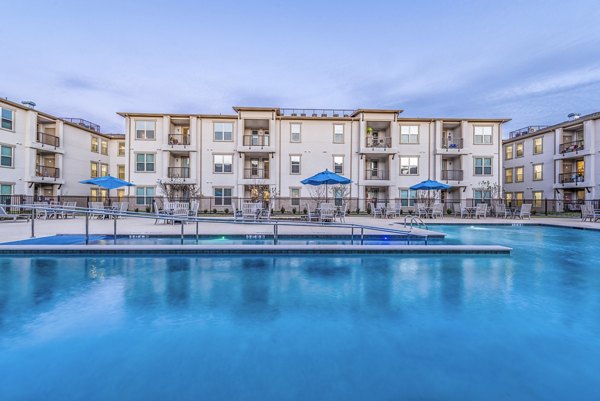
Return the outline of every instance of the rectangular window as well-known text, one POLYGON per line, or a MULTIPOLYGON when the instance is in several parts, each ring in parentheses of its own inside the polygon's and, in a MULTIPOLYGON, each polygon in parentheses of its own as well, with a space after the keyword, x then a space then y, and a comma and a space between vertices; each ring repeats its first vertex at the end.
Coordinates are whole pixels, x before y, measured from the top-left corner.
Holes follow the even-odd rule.
POLYGON ((91 139, 91 152, 96 153, 98 153, 99 152, 98 139, 97 137, 92 136, 91 139))
POLYGON ((125 154, 125 142, 118 142, 118 156, 124 156, 125 154))
POLYGON ((135 124, 136 132, 136 139, 141 140, 154 140, 155 136, 156 122, 152 120, 136 120, 135 124))
POLYGON ((124 180, 125 180, 125 165, 119 165, 117 166, 118 172, 118 176, 117 178, 124 180))
POLYGON ((0 108, 1 112, 1 128, 9 130, 14 130, 14 112, 11 110, 3 108, 0 108))
POLYGON ((417 192, 416 190, 404 189, 400 189, 400 205, 403 207, 414 206, 417 196, 417 192))
POLYGON ((106 199, 108 196, 108 190, 103 188, 91 188, 90 190, 91 200, 93 201, 97 201, 106 199))
POLYGON ((300 188, 291 188, 290 191, 291 205, 294 206, 300 206, 300 195, 301 191, 300 188))
POLYGON ((524 197, 524 193, 522 192, 515 192, 515 206, 519 207, 522 206, 524 197))
POLYGON ((117 197, 119 201, 123 201, 123 200, 125 196, 125 189, 117 189, 117 197))
POLYGON ((515 170, 515 182, 519 183, 524 181, 524 167, 516 167, 515 170))
POLYGON ((136 156, 136 172, 155 172, 155 155, 151 153, 137 153, 136 156))
POLYGON ((533 167, 533 179, 534 181, 538 181, 543 179, 543 164, 534 164, 533 167))
POLYGON ((14 158, 13 155, 13 147, 11 146, 1 145, 0 148, 0 166, 5 167, 13 167, 14 158))
POLYGON ((232 173, 233 155, 217 155, 219 154, 213 156, 214 173, 232 173))
POLYGON ((516 156, 517 158, 525 156, 524 155, 524 143, 522 142, 520 143, 518 143, 514 146, 516 146, 516 156))
POLYGON ((291 155, 290 158, 290 174, 300 174, 301 172, 301 156, 299 155, 291 155))
POLYGON ((513 194, 509 192, 506 192, 505 195, 505 201, 509 207, 513 200, 513 194))
POLYGON ((136 205, 151 205, 154 195, 154 187, 136 187, 136 205))
POLYGON ((290 124, 290 142, 294 142, 298 143, 301 142, 301 124, 297 123, 294 123, 290 124))
POLYGON ((492 144, 492 134, 493 130, 492 126, 474 126, 474 144, 478 145, 483 144, 492 144))
POLYGON ((10 204, 11 202, 11 196, 13 192, 13 184, 0 184, 0 204, 10 204))
POLYGON ((98 176, 98 163, 96 162, 91 162, 90 167, 90 177, 93 178, 97 178, 98 176))
POLYGON ((417 157, 401 157, 400 160, 400 175, 418 175, 418 166, 419 158, 417 157))
POLYGON ((333 159, 333 169, 336 174, 343 174, 344 160, 344 156, 334 156, 333 159))
POLYGON ((340 124, 334 124, 334 130, 333 143, 344 143, 344 125, 340 124))
POLYGON ((512 144, 511 145, 507 145, 505 148, 505 160, 509 160, 513 159, 513 150, 514 148, 512 144))
POLYGON ((215 122, 214 125, 214 141, 233 141, 233 123, 229 122, 215 122))
POLYGON ((505 184, 513 183, 513 169, 511 168, 506 168, 505 171, 505 178, 504 180, 505 184))
POLYGON ((108 155, 108 141, 102 139, 100 140, 101 150, 101 154, 106 155, 108 155))
POLYGON ((474 160, 475 164, 474 175, 492 175, 492 158, 486 157, 476 157, 474 160))
POLYGON ((400 128, 400 143, 405 144, 415 144, 419 143, 419 126, 415 125, 415 126, 402 125, 400 128))
POLYGON ((540 207, 542 206, 543 196, 543 191, 534 191, 532 192, 533 202, 533 207, 540 207))
POLYGON ((489 205, 491 198, 491 191, 481 190, 475 190, 473 191, 474 195, 474 202, 475 204, 484 203, 488 203, 489 205))
POLYGON ((543 153, 543 137, 538 137, 533 140, 533 154, 539 154, 543 153))
POLYGON ((230 188, 216 187, 214 189, 214 204, 217 206, 228 206, 232 205, 232 189, 230 188))
POLYGON ((103 177, 108 175, 109 174, 108 169, 108 164, 101 164, 100 167, 100 176, 102 176, 103 177))

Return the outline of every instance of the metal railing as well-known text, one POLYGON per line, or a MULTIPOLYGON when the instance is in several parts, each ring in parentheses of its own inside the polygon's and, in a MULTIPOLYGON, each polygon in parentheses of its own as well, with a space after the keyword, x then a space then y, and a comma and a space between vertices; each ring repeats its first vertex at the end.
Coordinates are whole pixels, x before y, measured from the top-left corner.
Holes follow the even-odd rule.
POLYGON ((369 135, 367 135, 366 140, 366 147, 369 148, 391 148, 392 144, 392 138, 390 137, 380 137, 369 135))
POLYGON ((356 110, 344 109, 332 109, 310 108, 300 108, 296 109, 288 108, 280 108, 280 114, 284 116, 289 116, 296 117, 294 116, 307 117, 320 117, 324 118, 329 117, 350 117, 356 110))
POLYGON ((575 140, 577 141, 566 142, 559 145, 559 153, 563 154, 565 153, 572 152, 576 152, 584 149, 584 140, 575 140))
POLYGON ((405 226, 406 228, 409 223, 411 231, 414 223, 418 226, 417 227, 421 226, 425 229, 427 229, 427 226, 420 217, 412 215, 408 215, 404 217, 403 224, 404 228, 405 226))
POLYGON ((365 180, 387 180, 390 178, 389 177, 387 169, 368 169, 366 170, 365 171, 365 180))
POLYGON ((581 173, 562 173, 560 174, 559 175, 559 182, 560 184, 571 183, 575 183, 575 184, 584 182, 585 178, 585 175, 581 173))
POLYGON ((48 145, 56 147, 59 147, 60 143, 59 137, 49 134, 42 132, 37 132, 37 142, 48 145))
POLYGON ((509 138, 513 138, 521 136, 526 134, 533 133, 540 130, 547 128, 549 126, 543 125, 531 125, 533 126, 528 126, 517 130, 511 131, 509 134, 509 138))
POLYGON ((442 148, 445 149, 462 149, 463 147, 463 138, 457 138, 449 140, 445 137, 442 142, 442 148))
POLYGON ((256 168, 245 168, 244 171, 244 176, 243 174, 244 179, 269 179, 270 175, 268 169, 256 168))
POLYGON ((168 167, 168 178, 190 178, 190 168, 188 167, 168 167))
POLYGON ((168 138, 169 145, 189 145, 190 143, 190 135, 188 134, 170 134, 169 133, 168 138))
POLYGON ((36 176, 39 177, 45 177, 52 178, 56 179, 60 177, 60 169, 55 167, 36 165, 36 176))
POLYGON ((84 119, 78 118, 68 118, 62 117, 61 119, 81 126, 85 128, 99 133, 101 132, 100 125, 96 124, 84 119))
POLYGON ((442 175, 442 180, 446 180, 447 181, 451 180, 458 181, 462 181, 463 179, 463 170, 443 170, 441 171, 442 175))
POLYGON ((243 146, 270 146, 270 136, 268 135, 244 135, 243 138, 243 146))

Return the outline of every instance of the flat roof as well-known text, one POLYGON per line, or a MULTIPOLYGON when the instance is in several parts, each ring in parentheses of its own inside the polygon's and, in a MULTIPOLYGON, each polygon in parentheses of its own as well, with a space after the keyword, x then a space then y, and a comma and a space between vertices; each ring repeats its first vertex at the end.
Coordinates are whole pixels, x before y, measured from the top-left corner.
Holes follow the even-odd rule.
POLYGON ((515 142, 525 139, 533 137, 550 132, 557 129, 571 126, 575 126, 581 124, 586 121, 597 119, 600 119, 600 112, 595 112, 578 118, 573 120, 567 120, 547 127, 533 132, 510 138, 503 140, 503 144, 515 142))
POLYGON ((351 116, 355 116, 362 113, 388 113, 399 114, 403 112, 405 110, 399 109, 356 109, 351 116))

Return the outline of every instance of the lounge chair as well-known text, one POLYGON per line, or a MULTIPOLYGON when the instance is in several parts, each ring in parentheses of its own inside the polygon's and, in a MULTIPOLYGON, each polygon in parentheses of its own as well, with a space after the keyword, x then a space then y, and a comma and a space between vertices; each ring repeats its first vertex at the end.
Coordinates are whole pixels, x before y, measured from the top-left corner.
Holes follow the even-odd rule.
POLYGON ((488 205, 485 203, 478 203, 475 210, 475 218, 480 218, 478 217, 486 218, 487 216, 487 211, 488 205))
POLYGON ((335 217, 335 208, 333 204, 329 203, 324 203, 320 205, 320 210, 319 221, 322 222, 333 222, 335 217))
POLYGON ((383 208, 379 206, 374 206, 372 210, 372 213, 373 217, 383 217, 383 208))
POLYGON ((496 218, 500 217, 504 218, 511 217, 512 214, 509 208, 508 210, 504 204, 497 204, 495 207, 494 214, 496 218))
POLYGON ((424 203, 417 203, 415 206, 415 215, 419 217, 420 218, 427 218, 428 216, 428 212, 426 207, 424 203))
POLYGON ((514 218, 524 219, 524 217, 526 217, 531 220, 531 212, 532 204, 523 204, 519 210, 515 211, 514 218))
POLYGON ((581 215, 582 221, 590 220, 590 222, 593 221, 594 215, 594 211, 592 205, 584 204, 581 207, 581 215))
POLYGON ((438 218, 443 218, 443 211, 444 205, 440 203, 437 203, 433 205, 431 212, 431 217, 433 218, 440 217, 438 218))
POLYGON ((152 205, 156 219, 154 224, 157 224, 159 220, 167 224, 171 222, 171 220, 166 218, 167 217, 171 217, 171 213, 159 208, 156 201, 154 199, 152 205))
POLYGON ((317 213, 313 212, 311 212, 310 205, 308 204, 307 203, 306 208, 307 212, 306 219, 308 222, 317 221, 319 221, 319 216, 317 213))
POLYGON ((253 203, 243 203, 242 206, 242 220, 250 221, 256 221, 258 217, 258 212, 259 214, 260 210, 257 203, 251 202, 253 203))
POLYGON ((198 212, 199 208, 199 201, 195 200, 193 200, 190 205, 189 216, 192 217, 197 217, 198 212))
POLYGON ((16 221, 19 219, 26 219, 28 222, 30 218, 30 214, 22 213, 7 213, 4 207, 0 206, 0 219, 2 220, 6 220, 10 219, 11 220, 16 221))
POLYGON ((337 212, 337 216, 339 217, 340 222, 345 223, 345 217, 347 213, 348 208, 348 204, 346 203, 344 203, 337 212))
POLYGON ((77 202, 64 202, 62 208, 60 212, 60 217, 64 219, 71 217, 75 218, 75 214, 76 210, 75 209, 77 205, 77 202))

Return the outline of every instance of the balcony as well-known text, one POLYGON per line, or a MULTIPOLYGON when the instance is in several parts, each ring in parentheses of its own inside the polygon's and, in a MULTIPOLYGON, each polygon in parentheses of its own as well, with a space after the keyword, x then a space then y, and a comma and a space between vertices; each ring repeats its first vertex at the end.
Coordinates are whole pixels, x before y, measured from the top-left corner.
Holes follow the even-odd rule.
POLYGON ((36 176, 38 177, 47 178, 58 179, 60 176, 60 169, 58 168, 46 166, 38 165, 36 165, 36 176))
POLYGON ((244 135, 243 138, 243 146, 270 146, 270 139, 269 135, 244 135))
POLYGON ((442 175, 442 180, 449 181, 462 181, 463 179, 463 170, 443 170, 441 171, 442 175))
POLYGON ((562 184, 569 184, 573 183, 575 184, 584 182, 585 178, 585 175, 581 173, 562 173, 560 174, 559 175, 559 183, 562 184))
POLYGON ((367 135, 366 140, 366 147, 369 148, 391 148, 392 144, 392 138, 390 137, 385 137, 371 136, 367 135))
POLYGON ((73 124, 75 124, 83 127, 89 130, 91 130, 100 133, 101 131, 100 125, 96 124, 93 123, 84 119, 78 118, 61 118, 64 120, 73 124))
POLYGON ((168 178, 190 178, 190 168, 188 167, 168 167, 168 178))
POLYGON ((169 134, 168 139, 169 145, 190 145, 190 138, 189 134, 169 134))
POLYGON ((37 132, 37 142, 55 147, 59 147, 60 146, 60 142, 59 137, 49 134, 42 132, 37 132))
POLYGON ((444 138, 442 142, 442 148, 445 149, 463 149, 463 138, 459 138, 451 139, 444 138))
POLYGON ((387 170, 383 169, 368 169, 366 170, 365 171, 365 180, 388 180, 389 176, 387 170))
POLYGON ((575 140, 577 141, 567 142, 563 143, 559 145, 559 153, 564 154, 564 153, 580 151, 584 149, 584 141, 582 140, 575 140))
POLYGON ((245 168, 244 171, 244 179, 269 179, 270 177, 269 170, 265 169, 255 168, 245 168))

